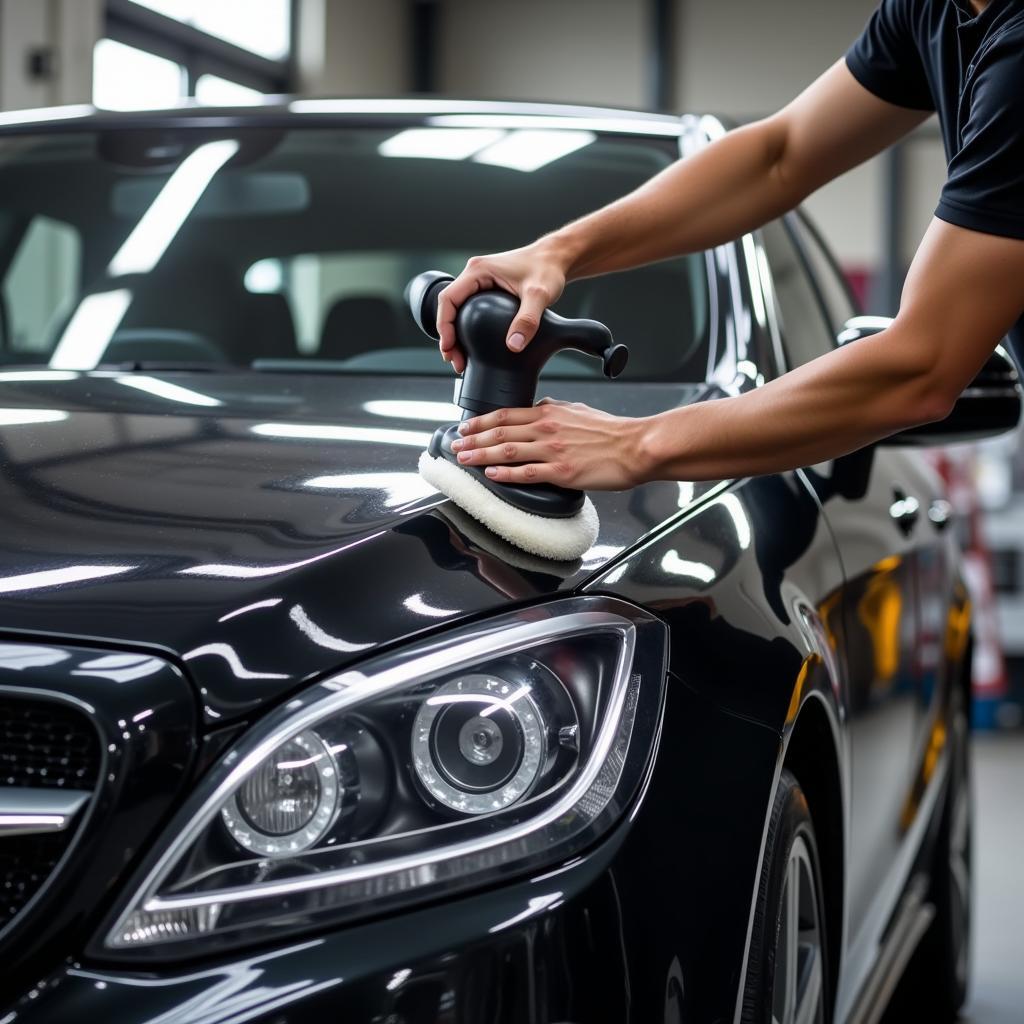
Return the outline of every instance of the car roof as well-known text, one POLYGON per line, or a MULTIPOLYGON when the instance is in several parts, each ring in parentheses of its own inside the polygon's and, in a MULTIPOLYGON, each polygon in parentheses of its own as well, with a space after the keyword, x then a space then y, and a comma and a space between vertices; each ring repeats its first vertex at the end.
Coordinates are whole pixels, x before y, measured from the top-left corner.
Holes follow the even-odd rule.
POLYGON ((148 127, 226 129, 246 127, 320 126, 349 123, 421 123, 427 126, 456 127, 573 127, 604 132, 674 138, 684 133, 695 118, 608 107, 550 103, 422 98, 306 98, 268 97, 264 103, 250 106, 216 107, 185 100, 175 107, 156 110, 106 111, 87 104, 4 112, 0 113, 0 136, 43 130, 47 132, 148 127))

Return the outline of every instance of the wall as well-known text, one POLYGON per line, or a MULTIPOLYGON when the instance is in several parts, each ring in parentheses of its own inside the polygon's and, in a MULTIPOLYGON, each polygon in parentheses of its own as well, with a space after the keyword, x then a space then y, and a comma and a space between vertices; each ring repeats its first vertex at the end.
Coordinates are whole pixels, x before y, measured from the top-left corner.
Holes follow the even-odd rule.
POLYGON ((409 87, 410 47, 411 35, 407 0, 299 0, 296 50, 300 93, 309 96, 329 96, 392 95, 406 92, 409 87))
MULTIPOLYGON (((650 0, 522 0, 440 0, 439 90, 445 94, 469 97, 556 100, 639 107, 649 105, 647 59, 651 30, 650 0)), ((676 65, 674 105, 678 111, 711 112, 744 121, 782 107, 842 55, 874 10, 876 0, 697 0, 675 0, 673 41, 676 65)), ((884 162, 877 158, 827 186, 810 198, 806 206, 847 268, 869 270, 877 268, 883 254, 884 162)), ((931 214, 945 168, 940 146, 935 143, 933 129, 931 141, 911 143, 906 194, 907 229, 903 247, 909 260, 931 214)))
MULTIPOLYGON (((803 0, 772 0, 758 4, 744 0, 680 0, 676 21, 677 80, 676 101, 679 109, 709 111, 744 121, 783 107, 841 56, 863 26, 875 5, 875 0, 819 0, 811 5, 803 0)), ((877 158, 824 188, 809 200, 806 206, 845 265, 856 268, 877 266, 882 246, 881 227, 883 184, 883 166, 877 158)))
POLYGON ((472 98, 512 98, 528 100, 557 100, 632 107, 645 105, 645 68, 648 4, 643 0, 529 0, 444 0, 440 13, 439 90, 444 93, 472 98))
POLYGON ((0 111, 90 101, 91 97, 93 47, 101 32, 103 0, 0 0, 0 111), (53 74, 47 78, 33 78, 29 68, 29 56, 35 50, 49 50, 53 56, 53 74))

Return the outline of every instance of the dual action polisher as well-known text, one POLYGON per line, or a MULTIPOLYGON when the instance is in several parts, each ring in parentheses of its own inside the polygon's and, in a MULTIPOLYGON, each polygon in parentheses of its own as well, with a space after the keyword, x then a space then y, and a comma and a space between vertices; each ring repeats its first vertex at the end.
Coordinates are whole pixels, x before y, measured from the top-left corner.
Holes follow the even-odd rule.
MULTIPOLYGON (((466 359, 466 369, 456 388, 456 403, 464 410, 463 419, 508 407, 528 407, 534 405, 539 376, 550 356, 567 348, 601 359, 605 376, 614 379, 624 370, 629 355, 625 345, 615 344, 608 327, 594 320, 564 318, 548 310, 543 315, 536 336, 522 352, 511 352, 505 343, 520 301, 510 293, 497 289, 475 293, 458 309, 454 332, 466 359)), ((499 483, 488 478, 481 467, 461 466, 450 444, 459 436, 457 422, 436 430, 419 461, 419 471, 424 479, 485 526, 515 546, 540 557, 564 561, 578 558, 593 545, 600 529, 596 510, 584 492, 547 483, 527 484, 499 483)), ((430 337, 437 341, 436 319, 439 294, 454 278, 434 270, 415 277, 407 287, 406 298, 416 323, 430 337)))

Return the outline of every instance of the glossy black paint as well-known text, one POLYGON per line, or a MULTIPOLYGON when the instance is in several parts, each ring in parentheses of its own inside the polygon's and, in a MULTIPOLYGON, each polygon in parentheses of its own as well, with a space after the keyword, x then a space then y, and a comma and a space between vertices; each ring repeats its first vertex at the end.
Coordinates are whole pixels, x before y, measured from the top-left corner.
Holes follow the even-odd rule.
MULTIPOLYGON (((438 421, 432 409, 450 399, 451 384, 444 380, 250 373, 158 375, 216 406, 188 405, 139 390, 140 376, 94 373, 25 381, 14 373, 0 376, 0 407, 12 411, 47 409, 66 417, 52 422, 0 426, 0 455, 4 484, 0 633, 51 634, 102 643, 143 645, 188 667, 211 723, 245 715, 314 676, 344 666, 373 649, 503 605, 570 589, 680 509, 678 484, 655 483, 627 494, 594 495, 603 525, 597 543, 581 564, 560 567, 527 557, 518 566, 467 542, 433 491, 419 479, 415 463, 438 421), (378 395, 406 416, 381 415, 373 401, 378 395)), ((655 410, 689 397, 679 386, 604 384, 560 384, 558 395, 635 413, 655 410)))
MULTIPOLYGON (((553 566, 513 551, 417 486, 414 461, 439 419, 409 417, 418 402, 448 402, 451 385, 442 380, 257 374, 155 374, 218 404, 179 402, 99 372, 32 380, 0 373, 0 408, 60 412, 51 422, 1 427, 0 635, 54 645, 71 643, 157 654, 174 714, 176 776, 154 783, 153 801, 168 810, 241 728, 304 683, 388 647, 561 592, 610 593, 652 609, 671 629, 670 672, 662 732, 645 788, 614 835, 582 856, 537 875, 420 909, 229 956, 201 967, 168 964, 144 973, 82 956, 86 932, 112 900, 87 888, 64 897, 80 929, 47 950, 34 976, 4 977, 22 996, 2 1003, 21 1023, 85 1019, 221 1024, 241 1019, 278 1024, 320 1019, 478 1022, 732 1021, 741 991, 766 818, 781 765, 804 766, 822 851, 838 1019, 845 1019, 878 963, 877 946, 914 871, 927 870, 928 828, 944 781, 942 731, 950 689, 961 677, 971 619, 951 535, 925 514, 911 522, 909 498, 926 511, 942 499, 938 482, 913 453, 878 447, 822 467, 746 481, 654 483, 624 494, 594 494, 603 527, 595 548, 577 565, 553 566), (188 719, 189 701, 202 708, 202 724, 188 719)), ((701 392, 672 385, 552 384, 556 395, 635 415, 752 388, 784 367, 784 342, 763 310, 770 286, 753 237, 708 254, 718 357, 701 392)), ((251 115, 173 113, 167 123, 220 129, 242 123, 291 123, 296 114, 274 109, 251 115)), ((154 115, 101 115, 104 125, 151 126, 154 115)), ((388 123, 416 123, 416 116, 376 113, 388 123)))
POLYGON ((189 775, 197 751, 199 718, 194 692, 176 667, 146 652, 89 649, 57 643, 42 645, 0 641, 0 694, 68 702, 87 713, 98 731, 104 756, 100 786, 83 812, 78 833, 55 870, 54 878, 0 936, 4 967, 0 977, 0 999, 9 999, 45 966, 81 945, 95 925, 97 909, 109 902, 155 831, 164 824, 189 775))

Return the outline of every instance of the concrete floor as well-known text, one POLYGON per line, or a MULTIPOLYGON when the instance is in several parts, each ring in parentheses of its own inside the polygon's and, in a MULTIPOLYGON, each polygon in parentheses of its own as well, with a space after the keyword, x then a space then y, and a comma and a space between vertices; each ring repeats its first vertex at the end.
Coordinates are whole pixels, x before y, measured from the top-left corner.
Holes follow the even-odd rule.
POLYGON ((1020 1024, 1024 1019, 1024 820, 1024 733, 997 735, 983 734, 975 737, 975 769, 974 782, 977 805, 974 852, 975 904, 974 960, 971 993, 963 1020, 972 1024, 1020 1024))

